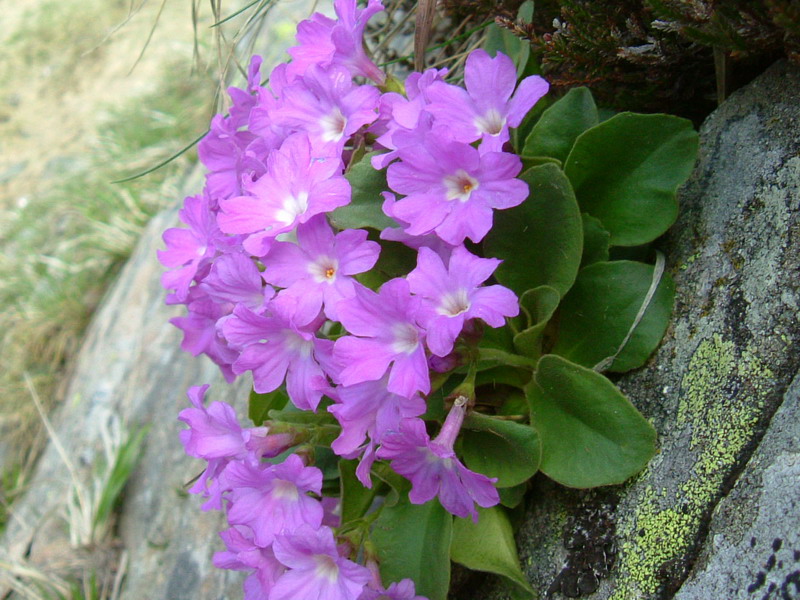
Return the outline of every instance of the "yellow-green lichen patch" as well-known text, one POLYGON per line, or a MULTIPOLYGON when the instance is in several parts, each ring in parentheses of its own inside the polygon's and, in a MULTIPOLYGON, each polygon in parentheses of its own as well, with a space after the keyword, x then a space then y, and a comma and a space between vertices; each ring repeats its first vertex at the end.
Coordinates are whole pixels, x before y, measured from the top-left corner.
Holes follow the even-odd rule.
MULTIPOLYGON (((745 447, 752 439, 773 378, 771 371, 748 349, 740 352, 732 342, 715 335, 699 344, 681 384, 681 396, 674 428, 665 436, 673 442, 666 445, 664 452, 687 452, 680 441, 687 438, 693 464, 676 480, 668 474, 672 484, 655 491, 651 485, 639 494, 638 506, 631 516, 618 524, 621 537, 620 554, 620 573, 611 600, 628 600, 652 597, 663 583, 675 563, 682 561, 699 534, 702 522, 717 499, 724 483, 745 447)), ((642 481, 658 475, 652 470, 642 481)), ((670 456, 666 454, 664 465, 670 463, 670 456)))
POLYGON ((679 269, 682 271, 686 270, 687 268, 699 258, 700 254, 699 252, 689 256, 684 263, 680 265, 679 269))

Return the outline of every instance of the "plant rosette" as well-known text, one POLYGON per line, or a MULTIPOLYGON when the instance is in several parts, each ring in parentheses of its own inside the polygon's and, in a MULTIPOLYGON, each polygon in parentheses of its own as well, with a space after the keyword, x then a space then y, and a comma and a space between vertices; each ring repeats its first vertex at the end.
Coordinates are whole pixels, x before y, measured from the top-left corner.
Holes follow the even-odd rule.
POLYGON ((231 405, 206 400, 207 385, 190 388, 180 437, 188 454, 208 464, 190 491, 205 498, 203 510, 224 510, 229 524, 215 566, 247 572, 245 599, 445 600, 452 561, 510 578, 524 594, 533 594, 521 571, 507 510, 521 503, 528 480, 539 471, 566 486, 583 488, 621 483, 642 469, 655 451, 655 430, 602 372, 623 372, 641 366, 658 345, 670 319, 674 286, 660 259, 653 265, 624 257, 651 257, 648 245, 670 227, 678 212, 674 194, 693 166, 698 139, 689 121, 665 115, 618 114, 601 121, 589 91, 576 88, 555 102, 547 99, 548 84, 499 51, 474 50, 466 60, 463 87, 447 81, 447 71, 432 69, 390 82, 363 50, 365 23, 383 6, 376 0, 359 9, 354 0, 335 0, 336 20, 316 14, 299 25, 291 62, 277 66, 262 86, 259 56, 251 60, 246 89, 230 88, 231 112, 216 116, 198 151, 208 173, 202 193, 186 198, 180 217, 185 227, 166 230, 160 254, 169 303, 185 305, 187 313, 170 321, 183 332, 183 350, 213 359, 229 382, 250 371, 254 383, 247 410, 253 426, 241 426, 231 405))

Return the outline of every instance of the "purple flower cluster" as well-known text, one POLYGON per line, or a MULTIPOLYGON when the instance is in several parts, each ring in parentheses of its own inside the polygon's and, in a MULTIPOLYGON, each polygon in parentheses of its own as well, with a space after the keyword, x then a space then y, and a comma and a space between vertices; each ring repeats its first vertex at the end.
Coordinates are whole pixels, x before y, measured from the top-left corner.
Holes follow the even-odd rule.
MULTIPOLYGON (((247 89, 229 89, 232 105, 228 116, 216 115, 198 153, 208 170, 204 193, 187 198, 179 217, 186 227, 166 230, 159 260, 169 269, 161 279, 171 304, 184 304, 188 314, 170 321, 183 331, 182 349, 217 362, 228 382, 249 370, 259 394, 284 387, 295 408, 316 411, 323 399, 342 429, 332 448, 340 457, 360 459, 356 476, 370 488, 373 461, 386 460, 413 484, 409 499, 420 504, 436 498, 454 515, 477 518, 475 503, 486 508, 500 501, 492 479, 466 469, 452 450, 467 409, 463 398, 456 401, 437 436, 431 439, 422 420, 431 386, 431 371, 458 365, 458 338, 475 318, 494 328, 519 311, 516 295, 500 285, 484 285, 501 261, 474 255, 464 241, 480 242, 492 226, 493 211, 519 205, 528 195, 527 185, 516 177, 523 166, 518 156, 504 150, 510 131, 548 88, 542 78, 529 77, 516 86, 515 67, 508 57, 475 50, 465 62, 466 89, 444 82, 445 71, 430 70, 408 76, 405 95, 380 90, 385 77, 365 53, 362 38, 366 22, 384 7, 376 0, 359 9, 355 0, 335 0, 336 20, 316 14, 299 25, 291 62, 273 68, 268 88, 261 85, 259 56, 250 61, 247 89), (371 291, 355 278, 375 267, 381 248, 363 229, 333 229, 326 215, 351 202, 351 187, 344 175, 355 147, 375 139, 373 167, 386 170, 390 192, 384 192, 383 212, 398 224, 381 232, 382 239, 399 241, 418 251, 417 268, 371 291)), ((359 551, 337 543, 321 498, 322 473, 294 453, 280 463, 273 459, 298 444, 297 434, 240 427, 231 406, 221 403, 202 404, 206 386, 188 391, 193 406, 180 413, 189 428, 180 434, 188 454, 207 461, 207 468, 191 491, 207 497, 205 509, 226 509, 231 528, 221 534, 229 550, 214 557, 218 567, 250 571, 245 598, 358 600, 418 598, 410 581, 383 588, 375 570, 350 561, 359 551)))
MULTIPOLYGON (((228 550, 216 553, 213 563, 219 568, 245 571, 250 573, 244 584, 245 598, 249 600, 314 599, 354 600, 371 598, 370 593, 385 591, 370 570, 348 559, 349 548, 337 546, 332 527, 339 519, 318 499, 322 486, 322 471, 306 465, 299 455, 291 454, 283 462, 267 461, 288 449, 297 441, 292 434, 270 432, 266 427, 244 429, 238 424, 233 407, 218 401, 204 406, 206 386, 190 388, 188 394, 193 406, 180 412, 179 419, 190 426, 180 434, 188 455, 207 461, 207 468, 190 491, 209 498, 203 509, 226 509, 229 529, 219 533, 228 550)), ((398 596, 395 600, 411 600, 415 599, 413 582, 408 596, 398 596)))

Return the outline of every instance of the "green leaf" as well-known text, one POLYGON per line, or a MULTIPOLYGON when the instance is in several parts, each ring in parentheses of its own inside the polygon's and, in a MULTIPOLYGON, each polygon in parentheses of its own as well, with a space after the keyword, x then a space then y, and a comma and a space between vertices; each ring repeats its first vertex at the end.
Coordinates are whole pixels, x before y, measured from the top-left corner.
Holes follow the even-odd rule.
POLYGON ((597 262, 604 262, 609 260, 609 255, 610 235, 599 220, 586 213, 582 213, 582 217, 584 237, 584 245, 581 263, 581 268, 597 262))
POLYGON ((248 407, 248 416, 255 426, 260 426, 268 417, 269 411, 283 409, 290 400, 284 388, 280 387, 272 392, 260 394, 251 389, 249 396, 248 407))
POLYGON ((340 457, 334 453, 332 449, 328 446, 314 446, 313 465, 322 472, 323 478, 323 495, 326 489, 331 489, 334 494, 340 491, 339 482, 340 473, 339 468, 340 457), (334 485, 326 485, 331 483, 334 485))
POLYGON ((479 516, 478 523, 473 523, 471 519, 455 519, 450 554, 452 560, 473 570, 488 572, 504 576, 525 590, 530 598, 535 595, 521 569, 511 525, 503 509, 499 507, 478 508, 479 516))
POLYGON ((676 198, 676 190, 688 177, 694 165, 698 144, 698 137, 690 121, 673 116, 621 113, 579 135, 565 165, 565 171, 573 185, 581 209, 599 219, 610 233, 612 245, 633 246, 650 242, 665 232, 676 219, 678 208, 676 198))
POLYGON ((488 54, 493 57, 500 51, 508 56, 512 59, 517 70, 517 78, 521 75, 527 64, 530 53, 530 44, 523 41, 507 29, 493 23, 486 28, 486 36, 485 41, 482 45, 488 54))
POLYGON ((524 483, 508 488, 501 488, 497 490, 500 497, 501 504, 506 507, 511 508, 515 508, 520 505, 528 488, 528 483, 524 483))
POLYGON ((373 481, 373 487, 369 489, 363 486, 356 476, 356 469, 359 461, 339 459, 338 463, 341 492, 341 521, 343 525, 362 517, 370 507, 379 487, 373 481))
POLYGON ((560 168, 563 166, 562 162, 555 158, 544 156, 532 156, 522 155, 521 158, 523 165, 522 172, 526 171, 531 168, 545 164, 553 164, 560 168))
POLYGON ((528 387, 528 398, 531 405, 531 419, 542 440, 541 470, 552 479, 566 486, 584 488, 621 483, 642 470, 655 452, 656 433, 652 426, 611 382, 602 375, 555 355, 545 355, 540 360, 534 380, 528 387))
MULTIPOLYGON (((573 287, 561 303, 559 336, 552 352, 587 367, 593 367, 605 359, 615 355, 631 329, 654 281, 655 268, 651 265, 630 261, 596 262, 582 269, 573 287)), ((607 370, 623 372, 643 365, 660 342, 669 323, 674 299, 674 284, 669 274, 664 273, 642 317, 607 370)))
POLYGON ((515 486, 526 481, 538 471, 541 457, 541 447, 539 438, 535 430, 529 426, 506 420, 499 419, 473 412, 466 418, 462 432, 462 451, 465 464, 471 469, 490 477, 498 477, 496 484, 498 488, 515 486))
POLYGON ((338 229, 359 228, 370 228, 381 230, 387 227, 394 227, 398 225, 383 213, 382 208, 383 198, 380 193, 388 189, 385 170, 376 170, 371 165, 370 158, 378 153, 373 152, 366 155, 357 163, 353 165, 345 175, 352 188, 352 198, 350 204, 335 209, 329 216, 331 224, 338 229))
POLYGON ((315 425, 336 424, 335 417, 326 411, 322 410, 314 412, 296 409, 292 404, 281 410, 269 410, 268 415, 270 420, 286 423, 305 425, 315 425))
POLYGON ((384 500, 384 506, 395 506, 401 498, 406 498, 411 489, 411 482, 391 469, 388 463, 379 461, 373 464, 372 474, 379 480, 386 484, 391 490, 384 500))
POLYGON ((494 273, 497 280, 519 294, 542 285, 548 285, 554 288, 563 296, 571 286, 578 272, 582 251, 582 228, 580 212, 569 182, 563 172, 551 163, 531 168, 519 177, 530 185, 530 194, 527 200, 517 207, 496 212, 494 216, 494 226, 487 236, 484 244, 487 256, 494 256, 505 260, 494 273))
POLYGON ((517 17, 519 21, 525 24, 529 24, 532 22, 534 11, 534 4, 533 0, 526 0, 519 6, 517 17))
POLYGON ((478 370, 484 370, 500 366, 509 366, 532 370, 535 366, 535 362, 533 359, 510 352, 497 349, 480 346, 478 349, 478 370))
POLYGON ((397 582, 407 577, 416 583, 416 592, 432 600, 446 600, 450 578, 450 552, 453 518, 436 500, 420 505, 411 505, 406 497, 393 506, 385 506, 376 520, 371 535, 371 541, 375 544, 380 562, 380 572, 384 582, 397 582))
POLYGON ((588 87, 572 88, 560 99, 551 105, 543 114, 532 130, 525 142, 522 154, 526 156, 544 156, 558 159, 563 164, 566 160, 578 136, 585 131, 597 125, 599 121, 597 108, 588 87))
POLYGON ((528 383, 531 377, 531 371, 503 365, 484 370, 477 373, 475 383, 475 387, 484 386, 507 385, 522 388, 528 383))
POLYGON ((504 326, 496 328, 492 328, 487 326, 483 328, 483 337, 481 338, 480 345, 487 348, 493 348, 509 352, 513 352, 513 331, 508 325, 508 318, 504 326))
MULTIPOLYGON (((497 415, 504 416, 527 416, 529 412, 529 408, 525 394, 523 390, 519 388, 507 386, 498 388, 494 388, 492 391, 495 396, 500 396, 502 393, 502 404, 495 409, 497 415)), ((478 389, 475 393, 483 394, 483 389, 478 389)))
POLYGON ((417 252, 401 243, 382 240, 371 234, 369 238, 378 243, 381 247, 378 261, 372 269, 363 273, 356 275, 358 281, 371 289, 376 290, 385 282, 396 277, 405 276, 416 267, 417 252))
POLYGON ((527 328, 514 336, 514 346, 519 353, 529 357, 538 359, 541 354, 541 343, 545 328, 552 317, 559 304, 560 298, 558 291, 548 286, 540 286, 534 289, 526 291, 520 299, 520 304, 527 319, 527 328))

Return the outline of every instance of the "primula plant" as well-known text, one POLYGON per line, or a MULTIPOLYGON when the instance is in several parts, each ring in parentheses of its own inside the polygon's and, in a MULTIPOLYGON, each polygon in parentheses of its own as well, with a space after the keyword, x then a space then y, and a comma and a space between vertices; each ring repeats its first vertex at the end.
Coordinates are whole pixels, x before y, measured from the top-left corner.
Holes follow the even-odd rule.
POLYGON ((631 257, 653 258, 647 245, 667 230, 677 215, 675 192, 693 166, 697 138, 688 121, 662 115, 618 114, 602 120, 587 89, 574 89, 557 101, 547 100, 548 83, 534 74, 517 80, 524 68, 503 53, 474 49, 465 62, 463 87, 449 82, 445 69, 409 74, 403 83, 384 74, 365 53, 362 37, 366 22, 383 7, 375 0, 360 9, 354 0, 335 0, 336 20, 317 14, 299 25, 291 62, 275 67, 263 86, 259 56, 251 59, 247 89, 230 88, 230 113, 216 116, 198 152, 208 170, 204 192, 186 199, 180 218, 186 227, 166 230, 161 259, 169 304, 185 304, 187 315, 171 320, 184 334, 182 348, 215 361, 228 381, 250 372, 254 383, 247 410, 253 426, 242 426, 232 405, 207 400, 207 384, 189 389, 190 407, 180 412, 185 452, 207 463, 190 491, 204 498, 203 510, 224 510, 230 527, 219 534, 226 548, 213 557, 216 567, 245 571, 244 598, 276 600, 444 600, 448 590, 451 559, 468 567, 500 574, 515 582, 524 596, 532 592, 520 569, 507 510, 520 505, 530 478, 540 471, 563 485, 584 488, 621 483, 642 469, 655 451, 655 430, 605 375, 641 367, 660 341, 671 313, 674 287, 659 258, 654 266, 631 257))

